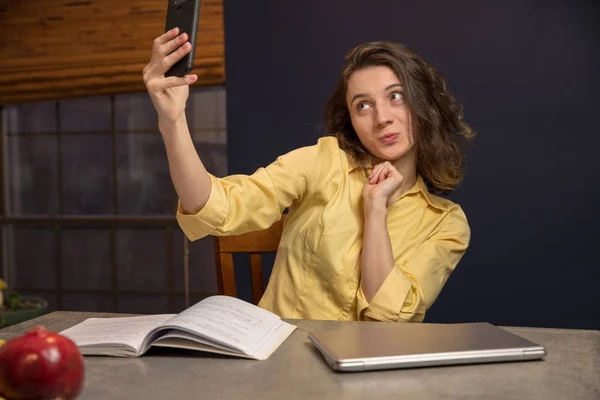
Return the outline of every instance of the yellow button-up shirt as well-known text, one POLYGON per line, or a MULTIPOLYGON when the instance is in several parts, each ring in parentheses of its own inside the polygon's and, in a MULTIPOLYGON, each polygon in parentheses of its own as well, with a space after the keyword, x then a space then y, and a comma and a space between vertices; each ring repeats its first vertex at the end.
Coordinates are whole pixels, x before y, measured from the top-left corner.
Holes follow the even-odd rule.
POLYGON ((470 229, 465 215, 459 205, 430 193, 420 176, 414 186, 389 207, 387 221, 395 262, 395 266, 370 302, 366 300, 361 287, 361 252, 363 240, 364 216, 361 191, 368 178, 349 159, 334 137, 323 137, 317 144, 297 149, 280 157, 267 167, 259 169, 251 175, 232 175, 221 179, 211 175, 212 188, 207 204, 195 215, 185 215, 180 204, 177 213, 178 223, 188 238, 194 240, 210 235, 233 235, 267 228, 279 219, 285 208, 289 210, 270 279, 259 306, 275 313, 284 318, 353 320, 422 321, 426 311, 433 303, 466 250, 470 239, 470 229))

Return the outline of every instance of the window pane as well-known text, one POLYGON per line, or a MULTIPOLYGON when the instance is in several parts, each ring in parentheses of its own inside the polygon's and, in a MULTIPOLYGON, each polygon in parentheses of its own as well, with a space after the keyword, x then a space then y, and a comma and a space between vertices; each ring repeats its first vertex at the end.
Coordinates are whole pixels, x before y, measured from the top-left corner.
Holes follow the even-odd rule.
POLYGON ((46 102, 39 102, 5 106, 3 111, 4 113, 4 132, 12 134, 25 133, 40 133, 55 132, 57 127, 56 120, 56 104, 53 100, 46 102))
MULTIPOLYGON (((189 271, 190 291, 197 293, 205 293, 214 294, 218 293, 213 242, 213 238, 209 236, 189 243, 189 271)), ((176 228, 173 230, 174 284, 174 290, 178 292, 183 292, 185 288, 184 262, 183 261, 184 256, 183 251, 184 247, 183 242, 183 234, 180 229, 176 228)))
POLYGON ((164 291, 168 291, 167 256, 165 229, 120 229, 116 231, 117 255, 117 278, 119 290, 164 291))
POLYGON ((114 214, 113 197, 112 136, 108 134, 88 134, 86 135, 63 135, 61 139, 63 188, 63 214, 114 214))
POLYGON ((227 126, 226 111, 226 92, 225 88, 222 88, 217 91, 216 105, 217 103, 217 127, 224 130, 227 126))
POLYGON ((195 137, 194 138, 195 146, 204 165, 208 172, 218 177, 224 177, 227 173, 227 146, 224 142, 220 144, 216 143, 211 143, 203 142, 195 137))
POLYGON ((64 289, 111 289, 110 231, 107 229, 90 229, 64 228, 61 232, 62 282, 64 289))
POLYGON ((224 145, 227 143, 227 135, 225 129, 217 129, 213 130, 206 130, 193 132, 192 136, 195 144, 197 145, 203 143, 215 144, 224 145))
MULTIPOLYGON (((12 134, 6 138, 7 203, 9 215, 30 215, 45 218, 61 213, 68 215, 110 215, 115 213, 114 196, 116 190, 119 215, 160 216, 174 216, 177 198, 170 178, 166 154, 157 124, 156 113, 147 92, 4 106, 2 133, 12 134), (116 154, 113 154, 112 129, 118 130, 116 154), (113 157, 117 160, 117 182, 114 182, 113 157), (61 133, 60 142, 55 134, 59 128, 61 133), (62 186, 59 194, 59 177, 62 186)), ((173 312, 169 305, 180 311, 184 308, 183 255, 183 234, 175 227, 172 236, 167 237, 165 227, 119 228, 116 232, 117 291, 167 292, 172 278, 178 294, 169 299, 168 295, 120 293, 118 310, 114 309, 112 294, 78 293, 57 293, 57 284, 67 291, 112 290, 112 278, 110 229, 100 226, 61 226, 58 235, 54 228, 27 227, 9 228, 11 286, 32 289, 28 292, 49 299, 51 308, 78 311, 115 311, 139 313, 173 312), (173 272, 167 268, 173 262, 173 272), (61 265, 57 265, 58 254, 61 265)), ((227 174, 227 150, 225 96, 225 88, 193 88, 187 109, 193 140, 209 172, 219 176, 227 174)), ((191 299, 193 304, 201 300, 204 294, 215 294, 217 289, 212 237, 190 243, 190 269, 191 291, 198 294, 191 299)))
POLYGON ((156 111, 153 106, 151 99, 146 91, 141 93, 137 93, 118 95, 115 98, 115 125, 117 131, 158 130, 158 120, 156 111))
POLYGON ((76 311, 99 312, 116 312, 113 303, 112 295, 100 294, 84 294, 76 293, 78 294, 64 293, 62 301, 62 310, 67 311, 76 311))
POLYGON ((164 295, 137 295, 129 294, 127 295, 119 295, 118 300, 118 312, 122 313, 145 314, 153 314, 170 313, 168 296, 164 295))
MULTIPOLYGON (((179 313, 183 311, 187 308, 186 306, 185 299, 185 295, 179 295, 174 297, 174 311, 172 312, 179 313)), ((190 307, 196 304, 208 296, 190 296, 189 304, 189 308, 190 307)))
POLYGON ((100 97, 83 98, 64 100, 59 101, 60 126, 61 132, 105 131, 107 132, 111 131, 111 101, 109 96, 98 96, 100 97))
POLYGON ((218 89, 200 89, 192 90, 186 109, 186 114, 190 130, 194 131, 207 129, 212 130, 223 128, 227 125, 224 120, 224 96, 219 94, 225 90, 220 88, 218 89))
POLYGON ((130 134, 118 135, 117 140, 118 186, 118 194, 119 214, 132 215, 174 215, 176 208, 176 201, 173 186, 170 178, 166 154, 161 136, 158 132, 156 135, 146 134, 130 134))
POLYGON ((10 213, 14 215, 43 214, 58 214, 58 200, 57 151, 57 141, 55 136, 28 136, 26 137, 8 137, 7 142, 9 186, 10 213))
POLYGON ((14 269, 14 283, 9 283, 12 287, 19 288, 48 289, 56 289, 56 232, 50 228, 13 228, 14 269))

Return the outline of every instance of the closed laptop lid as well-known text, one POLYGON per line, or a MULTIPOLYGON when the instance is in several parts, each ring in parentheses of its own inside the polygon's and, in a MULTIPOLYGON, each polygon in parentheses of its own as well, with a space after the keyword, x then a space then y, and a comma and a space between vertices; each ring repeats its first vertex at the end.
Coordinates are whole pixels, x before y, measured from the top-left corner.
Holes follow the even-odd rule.
POLYGON ((364 325, 358 324, 331 330, 313 332, 309 333, 309 338, 327 359, 329 363, 342 364, 346 362, 362 361, 370 364, 379 362, 396 366, 402 366, 403 361, 414 366, 452 364, 453 360, 468 364, 470 357, 474 362, 501 361, 503 356, 515 359, 515 355, 526 355, 530 359, 541 358, 545 353, 545 349, 541 346, 512 333, 488 323, 443 324, 397 323, 398 324, 364 325))

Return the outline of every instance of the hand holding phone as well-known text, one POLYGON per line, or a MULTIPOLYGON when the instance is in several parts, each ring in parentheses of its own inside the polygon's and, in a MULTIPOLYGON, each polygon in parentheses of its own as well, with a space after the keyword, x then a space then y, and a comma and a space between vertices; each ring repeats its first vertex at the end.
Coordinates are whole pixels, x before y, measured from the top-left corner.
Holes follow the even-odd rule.
POLYGON ((167 12, 166 24, 167 28, 165 33, 155 39, 153 43, 151 61, 143 68, 143 79, 159 118, 159 123, 175 124, 184 114, 185 107, 189 94, 189 85, 197 81, 198 77, 194 74, 190 74, 193 68, 200 0, 168 0, 169 4, 167 12))
POLYGON ((179 28, 174 28, 156 38, 153 43, 151 61, 143 68, 143 79, 159 117, 159 122, 175 124, 184 114, 185 108, 189 93, 189 85, 197 81, 198 77, 194 74, 185 75, 181 77, 173 76, 168 77, 164 74, 192 50, 187 34, 179 34, 179 28))
POLYGON ((186 33, 192 47, 190 52, 186 54, 183 58, 174 64, 165 74, 165 76, 184 76, 190 73, 193 69, 195 55, 196 41, 199 20, 200 6, 200 0, 168 0, 168 6, 167 11, 165 32, 178 27, 181 34, 186 33))

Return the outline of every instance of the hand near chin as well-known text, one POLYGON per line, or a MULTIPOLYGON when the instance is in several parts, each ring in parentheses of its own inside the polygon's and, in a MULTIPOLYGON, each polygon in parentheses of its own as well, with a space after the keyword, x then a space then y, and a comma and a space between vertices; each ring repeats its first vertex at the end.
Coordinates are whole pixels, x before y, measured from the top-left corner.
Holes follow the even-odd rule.
POLYGON ((391 163, 386 161, 375 166, 370 174, 368 182, 363 187, 362 194, 364 202, 365 212, 370 212, 376 209, 386 209, 397 200, 397 193, 403 181, 403 177, 391 163))

